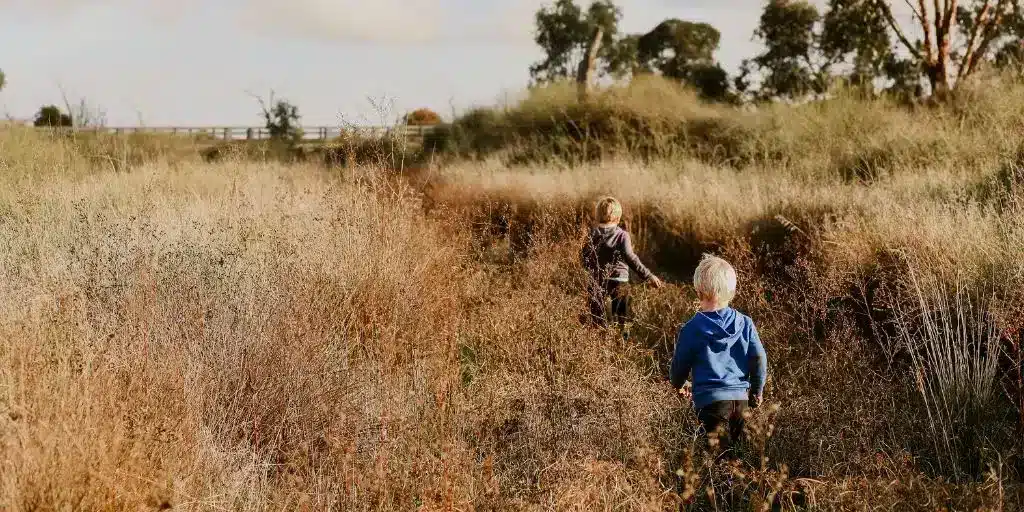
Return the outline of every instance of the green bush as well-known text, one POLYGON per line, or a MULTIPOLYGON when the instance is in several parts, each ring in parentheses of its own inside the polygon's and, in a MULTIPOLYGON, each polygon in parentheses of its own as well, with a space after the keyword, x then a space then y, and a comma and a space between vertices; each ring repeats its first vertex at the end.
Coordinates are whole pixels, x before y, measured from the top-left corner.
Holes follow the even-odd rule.
POLYGON ((324 163, 329 166, 350 167, 360 165, 388 168, 400 168, 412 162, 414 156, 405 139, 391 132, 378 136, 374 135, 368 136, 354 130, 343 131, 341 135, 328 145, 320 148, 324 163))

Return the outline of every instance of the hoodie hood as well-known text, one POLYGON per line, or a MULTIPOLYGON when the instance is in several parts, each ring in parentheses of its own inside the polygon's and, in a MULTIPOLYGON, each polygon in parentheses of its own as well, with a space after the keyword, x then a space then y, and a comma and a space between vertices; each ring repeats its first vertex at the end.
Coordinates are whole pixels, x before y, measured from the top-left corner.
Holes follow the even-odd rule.
POLYGON ((618 225, 600 225, 596 227, 597 235, 593 237, 595 242, 609 248, 615 247, 619 242, 619 237, 617 235, 620 228, 618 225))
POLYGON ((700 332, 704 335, 710 349, 714 352, 721 352, 727 350, 740 339, 742 328, 740 324, 740 317, 734 309, 727 307, 717 311, 696 313, 700 320, 697 326, 700 332))

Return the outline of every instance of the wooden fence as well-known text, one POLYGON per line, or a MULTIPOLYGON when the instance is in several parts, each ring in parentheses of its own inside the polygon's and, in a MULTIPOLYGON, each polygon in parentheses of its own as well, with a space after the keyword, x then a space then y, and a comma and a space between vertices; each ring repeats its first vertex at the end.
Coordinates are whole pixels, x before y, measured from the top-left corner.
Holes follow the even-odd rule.
MULTIPOLYGON (((165 134, 209 138, 221 140, 262 140, 270 138, 269 130, 264 127, 231 126, 220 127, 73 127, 45 128, 51 130, 63 130, 79 132, 94 132, 124 135, 137 133, 156 134, 165 134)), ((349 134, 366 137, 381 137, 389 134, 410 141, 421 141, 425 135, 433 130, 437 126, 417 126, 398 125, 394 126, 305 126, 301 128, 303 140, 314 140, 325 141, 337 138, 344 134, 349 134)))

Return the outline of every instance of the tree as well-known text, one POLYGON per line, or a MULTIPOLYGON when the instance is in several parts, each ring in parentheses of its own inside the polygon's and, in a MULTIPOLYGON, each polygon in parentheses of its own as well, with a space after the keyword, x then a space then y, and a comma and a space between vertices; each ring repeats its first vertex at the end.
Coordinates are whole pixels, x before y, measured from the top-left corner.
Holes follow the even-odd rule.
POLYGON ((440 124, 441 120, 440 116, 432 110, 427 108, 420 108, 405 115, 403 120, 404 124, 412 126, 428 126, 440 124))
POLYGON ((616 50, 616 39, 621 11, 611 0, 596 0, 585 11, 572 0, 556 0, 553 5, 541 8, 535 15, 536 25, 535 40, 545 53, 545 59, 530 66, 530 74, 534 84, 546 83, 574 76, 585 56, 586 51, 596 30, 601 29, 600 49, 596 59, 602 64, 600 71, 607 75, 610 71, 609 63, 616 50))
POLYGON ((63 112, 55 105, 48 105, 40 108, 35 117, 33 124, 36 127, 68 127, 72 126, 72 119, 70 115, 63 112))
POLYGON ((576 75, 576 79, 578 91, 578 100, 585 101, 588 95, 590 85, 597 66, 598 56, 602 46, 602 42, 604 34, 604 29, 600 26, 596 26, 593 30, 585 51, 583 59, 579 62, 576 75))
POLYGON ((728 74, 715 62, 714 53, 718 49, 721 37, 720 32, 710 24, 671 19, 662 22, 649 32, 636 38, 636 62, 635 69, 650 72, 659 72, 664 76, 687 83, 695 88, 707 99, 723 100, 729 93, 728 74))
POLYGON ((269 132, 272 139, 279 140, 296 141, 302 137, 302 132, 299 124, 300 118, 297 106, 293 105, 285 100, 278 100, 269 112, 264 111, 265 125, 269 132))
POLYGON ((628 77, 644 71, 639 64, 638 59, 638 46, 641 35, 633 34, 620 37, 605 51, 606 66, 608 74, 613 77, 619 79, 628 77))
POLYGON ((974 0, 970 7, 959 6, 957 0, 933 0, 931 7, 923 0, 917 0, 916 5, 904 0, 913 13, 908 27, 900 23, 894 15, 891 0, 873 0, 875 7, 903 48, 918 65, 928 82, 932 93, 941 96, 955 88, 957 83, 976 72, 984 61, 988 59, 994 45, 1007 36, 1007 22, 1015 17, 1019 10, 1018 0, 974 0), (906 35, 912 31, 923 34, 923 38, 913 41, 906 35))
POLYGON ((887 75, 887 69, 895 70, 896 57, 892 50, 892 45, 886 20, 875 6, 875 0, 829 0, 829 9, 823 17, 819 48, 830 65, 845 64, 849 66, 849 71, 846 76, 847 81, 855 87, 873 93, 875 89, 876 81, 887 75))
POLYGON ((781 98, 796 99, 812 93, 823 93, 828 84, 828 72, 827 63, 817 63, 818 52, 817 45, 819 35, 814 31, 821 17, 814 6, 802 0, 770 0, 763 11, 755 35, 766 47, 765 52, 753 58, 750 62, 762 74, 759 95, 763 98, 781 98))
POLYGON ((721 101, 734 101, 738 97, 730 91, 730 86, 728 73, 717 63, 710 64, 698 64, 690 66, 684 79, 688 83, 698 91, 702 97, 710 100, 721 101))
POLYGON ((719 45, 721 36, 718 30, 706 23, 684 21, 677 19, 669 19, 662 22, 649 32, 638 39, 638 60, 644 64, 660 70, 667 76, 678 78, 685 74, 685 69, 689 64, 713 62, 715 52, 719 45))
POLYGON ((6 84, 6 77, 3 71, 1 69, 0 72, 0 90, 3 90, 6 84))
POLYGON ((1016 67, 1018 69, 1024 66, 1024 39, 1020 38, 1016 38, 1007 42, 997 51, 994 57, 994 63, 997 68, 1003 69, 1016 67))
POLYGON ((265 126, 272 140, 294 143, 299 141, 303 134, 300 124, 301 117, 296 106, 285 100, 275 100, 273 91, 271 91, 269 100, 265 102, 261 97, 255 96, 260 105, 265 122, 265 126))
MULTIPOLYGON (((992 62, 998 69, 1013 68, 1019 71, 1024 62, 1024 15, 1015 2, 1011 15, 1005 16, 999 27, 1000 33, 999 39, 1001 43, 992 56, 992 62)), ((961 27, 966 27, 965 23, 961 22, 961 27)))

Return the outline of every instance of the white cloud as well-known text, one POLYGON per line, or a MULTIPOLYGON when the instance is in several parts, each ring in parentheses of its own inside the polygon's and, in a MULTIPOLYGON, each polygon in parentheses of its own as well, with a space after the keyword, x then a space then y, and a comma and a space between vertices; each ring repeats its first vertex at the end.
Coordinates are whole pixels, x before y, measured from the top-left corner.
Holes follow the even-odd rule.
POLYGON ((272 33, 282 33, 303 38, 342 41, 391 42, 420 42, 433 40, 440 36, 440 19, 443 14, 444 0, 291 0, 286 2, 279 0, 245 0, 238 8, 239 19, 245 28, 254 28, 272 33))
POLYGON ((166 24, 180 21, 184 18, 202 19, 235 25, 237 29, 271 35, 320 40, 374 42, 419 42, 433 40, 443 35, 440 20, 452 14, 449 0, 219 0, 215 1, 183 0, 170 1, 166 0, 0 0, 0 9, 9 12, 13 10, 38 18, 66 20, 81 15, 83 10, 91 9, 124 11, 129 10, 142 14, 158 24, 166 24))
MULTIPOLYGON (((495 42, 527 45, 532 43, 535 12, 554 0, 174 0, 0 0, 0 10, 12 9, 38 16, 72 18, 79 16, 83 7, 120 11, 130 10, 143 14, 158 24, 176 23, 186 17, 216 24, 231 24, 233 29, 266 36, 325 41, 381 43, 417 43, 442 42, 466 44, 495 42)), ((731 39, 734 44, 747 44, 763 6, 763 0, 615 0, 624 13, 621 29, 626 32, 640 32, 648 30, 665 18, 673 17, 711 22, 722 31, 724 40, 731 39)), ((824 10, 825 0, 810 0, 824 10)), ((576 0, 587 6, 591 0, 576 0)), ((900 2, 893 2, 900 12, 900 2)))

